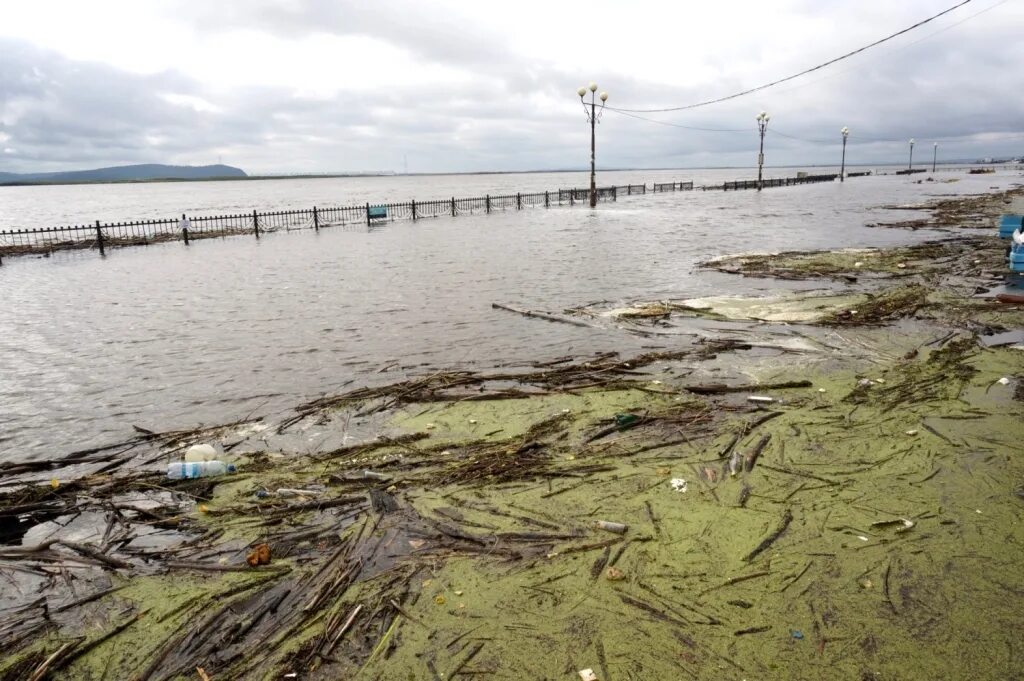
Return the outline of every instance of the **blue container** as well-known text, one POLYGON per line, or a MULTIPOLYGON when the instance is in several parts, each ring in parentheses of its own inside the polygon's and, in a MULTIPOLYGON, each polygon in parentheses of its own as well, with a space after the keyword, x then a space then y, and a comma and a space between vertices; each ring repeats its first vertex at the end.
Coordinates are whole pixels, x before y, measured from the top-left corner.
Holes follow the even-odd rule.
POLYGON ((1010 238, 1014 230, 1022 226, 1022 220, 1024 220, 1024 216, 1018 215, 1002 215, 999 226, 999 236, 1002 238, 1010 238))
POLYGON ((1011 251, 1009 258, 1010 267, 1015 271, 1022 271, 1017 267, 1024 267, 1024 247, 1018 247, 1011 251))

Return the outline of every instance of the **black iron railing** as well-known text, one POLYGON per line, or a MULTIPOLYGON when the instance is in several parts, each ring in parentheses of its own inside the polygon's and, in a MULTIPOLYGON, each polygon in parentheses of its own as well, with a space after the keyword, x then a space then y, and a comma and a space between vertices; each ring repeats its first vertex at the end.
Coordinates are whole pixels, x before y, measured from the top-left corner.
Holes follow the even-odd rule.
MULTIPOLYGON (((102 254, 107 248, 178 241, 188 244, 193 240, 253 234, 258 239, 263 233, 327 228, 346 225, 371 226, 380 222, 478 214, 538 207, 588 205, 590 189, 572 188, 552 191, 418 201, 264 212, 256 211, 232 215, 202 216, 181 216, 181 218, 84 224, 59 227, 0 231, 0 256, 46 253, 59 250, 96 248, 102 254)), ((617 201, 618 197, 649 193, 648 184, 601 187, 596 189, 598 201, 617 201)), ((773 187, 832 181, 838 175, 809 176, 764 180, 763 187, 773 187)), ((656 193, 694 190, 694 182, 669 182, 650 184, 650 191, 656 193)), ((703 186, 703 190, 755 189, 758 183, 755 179, 703 186)))

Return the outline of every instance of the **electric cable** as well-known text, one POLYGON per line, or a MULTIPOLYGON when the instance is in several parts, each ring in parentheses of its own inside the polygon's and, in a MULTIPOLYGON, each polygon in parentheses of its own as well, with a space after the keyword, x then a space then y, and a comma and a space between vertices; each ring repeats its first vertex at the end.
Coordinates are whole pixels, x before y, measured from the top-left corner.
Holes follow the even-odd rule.
POLYGON ((752 88, 726 96, 683 106, 649 109, 629 109, 605 107, 609 110, 621 113, 655 113, 687 110, 723 102, 760 91, 822 69, 903 35, 955 10, 974 0, 963 0, 957 4, 951 7, 881 39, 852 51, 792 75, 752 88))

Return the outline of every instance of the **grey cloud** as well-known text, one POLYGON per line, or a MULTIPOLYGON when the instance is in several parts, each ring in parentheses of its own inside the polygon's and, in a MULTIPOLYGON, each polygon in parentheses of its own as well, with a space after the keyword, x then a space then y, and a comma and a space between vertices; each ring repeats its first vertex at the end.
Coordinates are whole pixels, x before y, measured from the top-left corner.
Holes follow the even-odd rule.
MULTIPOLYGON (((241 88, 216 92, 175 72, 146 76, 127 73, 101 64, 81 63, 18 41, 0 40, 0 131, 17 154, 0 154, 0 170, 44 170, 145 161, 192 163, 223 160, 254 172, 397 170, 406 155, 412 171, 520 170, 587 166, 590 134, 574 92, 581 76, 546 61, 515 55, 503 36, 415 3, 359 4, 299 0, 286 4, 261 0, 255 3, 182 2, 178 11, 202 31, 252 28, 299 40, 317 33, 373 36, 407 49, 425 62, 457 65, 475 76, 471 83, 393 89, 384 84, 376 92, 341 92, 329 98, 303 97, 285 88, 241 88), (220 107, 220 112, 198 111, 164 101, 163 92, 198 96, 220 107), (548 108, 531 104, 538 94, 561 104, 548 108)), ((837 68, 723 104, 675 114, 649 114, 651 118, 699 128, 736 128, 743 132, 715 133, 669 127, 606 112, 598 131, 598 163, 604 167, 662 167, 676 165, 752 165, 758 149, 754 113, 763 108, 773 112, 766 152, 770 164, 837 162, 841 126, 853 129, 848 159, 870 163, 903 159, 905 139, 915 137, 924 145, 941 138, 944 156, 973 157, 1024 152, 1021 138, 990 142, 956 138, 979 132, 1017 133, 1024 116, 1024 77, 1017 66, 1024 60, 1024 45, 1016 36, 1020 27, 1011 23, 983 34, 963 27, 917 44, 848 62, 837 68)), ((643 73, 611 72, 594 75, 612 94, 609 104, 639 108, 692 103, 757 85, 732 69, 726 47, 704 61, 726 75, 705 87, 653 84, 643 73)), ((686 81, 687 64, 680 64, 680 82, 686 81)), ((745 55, 756 54, 759 46, 745 46, 745 55)), ((828 51, 826 44, 807 53, 828 51)))
POLYGON ((300 39, 315 34, 347 36, 356 35, 378 38, 435 62, 463 66, 471 64, 479 68, 483 63, 500 64, 506 63, 509 50, 505 47, 506 37, 499 31, 465 23, 459 17, 438 12, 431 4, 412 0, 398 0, 387 2, 367 2, 363 0, 294 0, 284 3, 277 0, 254 0, 244 3, 212 3, 205 0, 178 0, 176 15, 190 17, 192 27, 197 31, 214 32, 228 28, 251 28, 282 37, 300 39))

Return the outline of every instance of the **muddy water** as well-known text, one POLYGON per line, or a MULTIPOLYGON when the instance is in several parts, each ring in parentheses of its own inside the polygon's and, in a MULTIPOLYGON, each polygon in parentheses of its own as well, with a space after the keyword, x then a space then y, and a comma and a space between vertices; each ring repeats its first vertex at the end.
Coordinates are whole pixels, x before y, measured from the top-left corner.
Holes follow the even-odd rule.
MULTIPOLYGON (((627 198, 592 211, 585 208, 544 209, 388 224, 376 229, 338 229, 216 241, 116 250, 103 259, 91 252, 57 254, 48 259, 8 258, 0 269, 0 362, 0 460, 35 459, 125 437, 133 424, 157 430, 230 420, 254 413, 276 414, 305 399, 352 384, 389 382, 429 367, 488 366, 614 349, 630 352, 653 342, 614 331, 580 328, 523 318, 491 307, 492 302, 553 311, 594 302, 758 291, 779 285, 693 271, 698 260, 737 251, 881 245, 921 238, 921 233, 866 228, 865 222, 908 218, 916 214, 879 209, 881 205, 917 203, 939 195, 983 192, 1019 181, 1018 173, 976 176, 949 172, 955 183, 918 184, 903 177, 888 176, 753 192, 692 192, 627 198)), ((233 210, 240 206, 284 207, 551 188, 582 184, 582 177, 563 175, 429 177, 119 186, 0 188, 0 215, 8 226, 14 219, 63 222, 233 210)), ((606 174, 605 182, 712 181, 736 177, 737 171, 606 174)))

